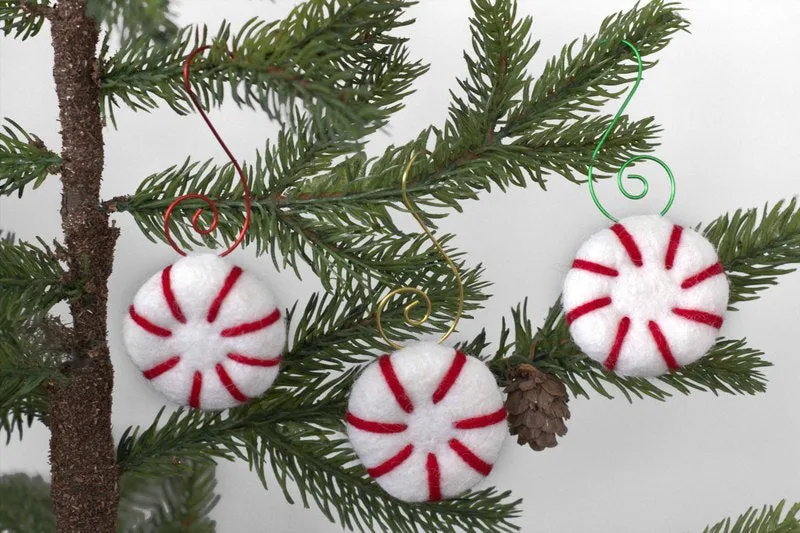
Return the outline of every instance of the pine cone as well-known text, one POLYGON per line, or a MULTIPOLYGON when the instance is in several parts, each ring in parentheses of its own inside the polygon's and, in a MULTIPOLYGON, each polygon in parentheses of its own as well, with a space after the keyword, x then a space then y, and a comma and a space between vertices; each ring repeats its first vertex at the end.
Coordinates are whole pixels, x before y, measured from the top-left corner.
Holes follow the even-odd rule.
POLYGON ((566 435, 567 429, 564 421, 571 416, 567 405, 568 397, 565 385, 555 377, 541 371, 529 364, 521 364, 509 374, 511 381, 506 389, 507 394, 506 405, 511 434, 517 435, 519 445, 529 444, 537 452, 557 445, 556 436, 566 435))

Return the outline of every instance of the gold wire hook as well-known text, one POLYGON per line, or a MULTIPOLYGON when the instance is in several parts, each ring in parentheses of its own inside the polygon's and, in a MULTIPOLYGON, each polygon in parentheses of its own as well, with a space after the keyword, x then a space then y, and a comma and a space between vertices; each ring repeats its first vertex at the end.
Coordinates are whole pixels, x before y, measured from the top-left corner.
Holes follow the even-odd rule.
MULTIPOLYGON (((409 198, 407 192, 407 179, 414 162, 422 153, 431 154, 427 150, 414 152, 405 167, 402 177, 401 189, 403 201, 405 205, 454 273, 458 284, 458 308, 452 325, 437 342, 442 343, 454 332, 460 320, 464 305, 464 288, 462 278, 458 268, 446 253, 439 242, 425 224, 414 205, 409 198)), ((389 339, 384 330, 381 321, 384 308, 394 296, 404 293, 412 293, 421 298, 427 307, 425 313, 421 318, 415 319, 410 316, 410 312, 419 304, 421 300, 415 300, 405 306, 403 314, 405 322, 409 325, 415 327, 423 324, 430 318, 432 310, 432 303, 427 293, 418 288, 405 286, 392 290, 381 299, 377 307, 376 314, 377 328, 382 338, 391 346, 397 350, 403 347, 389 339)))

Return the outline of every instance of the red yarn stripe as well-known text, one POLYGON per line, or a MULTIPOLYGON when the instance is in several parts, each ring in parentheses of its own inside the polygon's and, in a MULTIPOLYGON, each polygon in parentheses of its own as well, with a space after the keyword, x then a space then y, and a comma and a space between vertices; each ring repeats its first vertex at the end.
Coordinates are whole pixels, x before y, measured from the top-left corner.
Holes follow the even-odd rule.
POLYGON ((413 451, 414 447, 412 444, 408 444, 408 445, 391 458, 375 467, 367 469, 368 474, 374 478, 379 477, 391 471, 399 466, 410 457, 413 451))
POLYGON ((492 465, 484 461, 473 453, 472 451, 457 439, 452 439, 448 442, 450 446, 468 466, 485 476, 486 476, 492 471, 492 465))
POLYGON ((567 313, 566 318, 568 324, 570 324, 579 318, 589 313, 607 306, 612 303, 612 299, 609 297, 603 297, 585 303, 575 308, 567 313))
POLYGON ((438 501, 442 499, 441 490, 441 478, 439 466, 437 458, 434 453, 429 453, 427 459, 426 466, 428 477, 428 482, 429 496, 428 501, 438 501))
POLYGON ((237 266, 234 266, 229 273, 222 287, 212 303, 208 311, 207 320, 209 323, 213 323, 217 317, 220 309, 225 299, 232 288, 243 272, 241 268, 237 266))
POLYGON ((688 278, 682 282, 681 287, 683 289, 688 289, 697 285, 708 279, 721 274, 724 272, 722 264, 718 261, 717 263, 709 267, 695 275, 688 278))
POLYGON ((414 407, 404 388, 397 377, 391 362, 390 355, 383 355, 379 360, 379 366, 386 382, 400 407, 407 413, 413 412, 414 407))
POLYGON ((578 269, 587 271, 601 275, 612 277, 616 277, 620 274, 616 269, 597 263, 590 261, 579 259, 575 259, 572 265, 572 269, 578 269))
POLYGON ((674 225, 672 230, 665 260, 665 267, 668 271, 673 268, 675 258, 680 242, 683 230, 682 226, 674 225))
POLYGON ((174 356, 167 359, 147 370, 143 371, 143 374, 146 379, 151 380, 161 375, 175 367, 181 360, 181 356, 174 356))
POLYGON ((170 330, 154 324, 137 313, 133 305, 131 305, 129 309, 130 315, 134 322, 146 331, 154 335, 162 337, 169 337, 173 334, 170 330))
POLYGON ((723 324, 723 317, 718 315, 698 310, 678 308, 673 308, 673 313, 677 315, 692 321, 708 325, 717 329, 721 328, 723 324))
POLYGON ((457 429, 474 429, 486 427, 505 421, 506 417, 506 409, 502 407, 498 410, 489 414, 465 419, 455 422, 454 427, 457 429))
POLYGON ((277 357, 269 359, 264 359, 251 357, 236 353, 228 353, 226 357, 238 363, 251 366, 264 367, 268 367, 277 366, 280 362, 280 357, 277 357))
POLYGON ((245 323, 229 328, 223 330, 219 333, 223 337, 234 337, 254 332, 265 328, 273 324, 279 320, 281 316, 279 310, 275 309, 274 311, 265 317, 255 322, 245 323))
POLYGON ((225 387, 233 398, 242 403, 247 402, 249 399, 236 385, 222 364, 218 363, 215 368, 221 382, 225 387))
POLYGON ((676 370, 679 366, 672 353, 670 347, 657 322, 653 321, 648 321, 648 327, 660 353, 670 370, 676 370))
POLYGON ((406 430, 408 426, 406 424, 390 423, 378 422, 362 419, 349 412, 346 415, 347 423, 360 430, 366 431, 371 433, 386 434, 400 433, 406 430))
POLYGON ((437 404, 444 398, 455 383, 462 370, 467 360, 466 355, 457 350, 450 367, 437 388, 434 392, 432 398, 433 403, 437 404))
POLYGON ((161 282, 162 280, 162 292, 173 316, 179 323, 186 323, 186 319, 172 290, 171 283, 171 273, 172 265, 170 265, 162 271, 161 282))
POLYGON ((629 329, 631 320, 626 316, 620 320, 614 342, 608 356, 603 364, 607 370, 612 371, 616 365, 627 334, 629 329))
POLYGON ((203 377, 201 372, 195 371, 193 378, 193 382, 191 391, 189 399, 189 405, 194 408, 199 408, 200 404, 200 396, 202 385, 203 377))
POLYGON ((624 247, 633 264, 638 267, 642 266, 643 262, 640 250, 633 237, 622 224, 618 223, 609 228, 615 233, 623 247, 624 247))

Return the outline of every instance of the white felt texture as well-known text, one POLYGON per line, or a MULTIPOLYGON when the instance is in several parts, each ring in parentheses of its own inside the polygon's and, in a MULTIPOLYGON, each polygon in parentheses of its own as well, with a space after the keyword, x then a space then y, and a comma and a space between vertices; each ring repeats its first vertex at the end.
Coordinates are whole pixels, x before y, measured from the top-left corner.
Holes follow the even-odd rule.
POLYGON ((169 267, 169 286, 182 316, 182 322, 169 307, 162 270, 147 280, 135 295, 132 308, 136 315, 164 331, 157 335, 135 320, 130 310, 126 316, 123 329, 123 338, 128 354, 153 387, 173 402, 190 406, 194 391, 195 407, 212 410, 230 408, 262 394, 271 386, 279 371, 278 362, 286 341, 286 329, 283 317, 275 318, 274 312, 281 313, 270 291, 259 279, 245 271, 240 274, 222 300, 215 317, 209 317, 209 311, 235 266, 214 254, 186 256, 169 267), (251 331, 229 335, 237 326, 254 323, 251 331), (176 357, 180 358, 175 365, 159 373, 158 368, 176 357), (229 380, 227 386, 220 374, 220 365, 229 380), (266 325, 264 319, 271 316, 273 321, 266 325), (197 372, 201 377, 201 384, 197 385, 197 372))
POLYGON ((678 366, 689 364, 703 356, 713 344, 719 332, 718 327, 728 305, 729 285, 724 273, 716 273, 689 287, 682 287, 685 281, 718 264, 719 259, 711 243, 690 228, 683 228, 674 253, 672 268, 667 268, 667 256, 675 225, 667 219, 656 215, 630 217, 618 222, 630 236, 641 256, 641 265, 637 266, 619 236, 610 227, 594 234, 579 249, 575 260, 591 262, 617 271, 618 275, 614 276, 573 267, 566 276, 563 293, 563 303, 568 318, 588 302, 611 298, 610 304, 579 316, 571 321, 570 331, 574 340, 586 354, 620 375, 647 377, 660 375, 669 371, 665 348, 678 366), (678 315, 676 309, 694 310, 719 319, 712 324, 678 315), (617 350, 616 363, 611 366, 611 357, 618 340, 620 325, 624 317, 629 317, 629 328, 617 350), (660 346, 650 326, 651 321, 657 324, 665 342, 660 346))
POLYGON ((507 432, 503 398, 491 372, 480 360, 468 356, 447 393, 435 404, 434 395, 458 356, 453 348, 431 343, 416 343, 382 358, 389 358, 398 382, 413 405, 411 414, 404 410, 389 385, 379 360, 369 365, 354 384, 349 401, 348 414, 370 422, 408 426, 404 431, 387 434, 358 428, 348 421, 347 430, 350 441, 361 461, 368 470, 378 467, 409 445, 413 445, 413 452, 401 464, 381 475, 373 476, 381 487, 394 497, 408 502, 421 502, 433 499, 430 489, 430 473, 426 467, 429 454, 435 454, 438 463, 441 498, 456 497, 483 479, 488 472, 481 473, 469 465, 451 448, 450 441, 456 439, 488 466, 496 461, 507 432), (502 411, 498 419, 470 429, 455 428, 456 422, 495 413, 502 411))

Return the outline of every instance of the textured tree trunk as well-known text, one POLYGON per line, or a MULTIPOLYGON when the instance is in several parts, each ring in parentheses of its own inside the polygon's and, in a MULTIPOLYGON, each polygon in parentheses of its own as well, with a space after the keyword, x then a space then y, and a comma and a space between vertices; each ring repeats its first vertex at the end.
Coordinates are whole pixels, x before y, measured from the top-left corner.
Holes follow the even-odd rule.
POLYGON ((63 163, 61 174, 63 188, 61 211, 69 280, 81 283, 85 295, 70 303, 74 329, 70 344, 75 359, 66 370, 68 379, 52 387, 50 404, 52 495, 59 533, 113 533, 115 529, 119 492, 119 486, 111 424, 113 372, 107 344, 107 284, 111 271, 117 230, 109 226, 108 216, 100 209, 100 188, 104 154, 96 54, 99 34, 97 23, 86 16, 86 0, 60 0, 50 15, 52 40, 54 51, 54 76, 60 112, 63 163))

